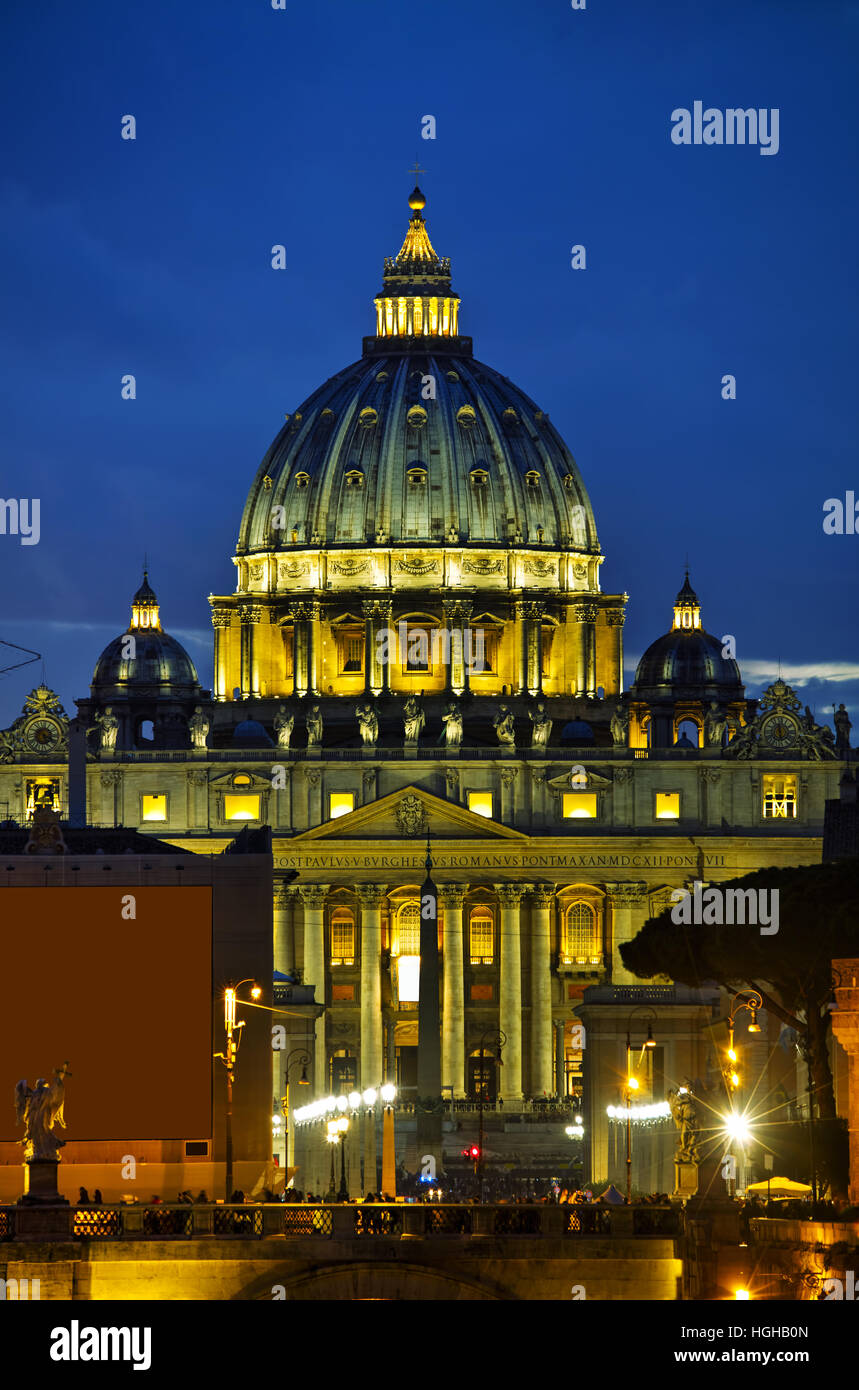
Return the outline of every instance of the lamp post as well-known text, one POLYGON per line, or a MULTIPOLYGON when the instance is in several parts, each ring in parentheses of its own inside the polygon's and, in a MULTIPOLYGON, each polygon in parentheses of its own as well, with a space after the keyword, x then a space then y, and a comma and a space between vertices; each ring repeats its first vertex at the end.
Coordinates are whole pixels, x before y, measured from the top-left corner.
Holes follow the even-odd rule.
POLYGON ((349 1126, 349 1119, 344 1115, 327 1122, 327 1140, 331 1146, 330 1180, 327 1196, 330 1201, 347 1201, 349 1196, 345 1172, 345 1139, 349 1126), (335 1147, 340 1144, 341 1160, 341 1171, 339 1192, 335 1192, 335 1162, 334 1157, 335 1147))
POLYGON ((227 1095, 225 1137, 225 1201, 229 1203, 233 1190, 233 1151, 232 1118, 233 1087, 237 1057, 241 1034, 240 1030, 245 1026, 245 1020, 236 1021, 236 1008, 238 988, 249 982, 252 986, 251 992, 253 999, 258 999, 262 989, 248 977, 235 986, 226 986, 224 998, 224 1019, 226 1035, 226 1053, 215 1053, 215 1058, 221 1060, 227 1072, 227 1095))
POLYGON ((285 1094, 281 1101, 284 1118, 287 1128, 287 1145, 285 1186, 289 1187, 290 1177, 290 1171, 295 1165, 295 1134, 292 1122, 289 1101, 289 1077, 290 1067, 294 1065, 301 1065, 301 1073, 297 1084, 303 1086, 310 1085, 306 1067, 312 1062, 309 1053, 302 1049, 294 1049, 288 1054, 285 1065, 285 1094))
MULTIPOLYGON (((731 1141, 729 1152, 733 1152, 733 1142, 735 1137, 739 1137, 742 1127, 741 1118, 735 1114, 734 1095, 741 1088, 741 1076, 738 1066, 738 1055, 735 1044, 735 1016, 744 1010, 749 1010, 751 1017, 748 1027, 748 1033, 760 1033, 761 1029, 758 1020, 758 1012, 763 1006, 762 996, 755 990, 740 991, 733 995, 727 1023, 728 1031, 728 1042, 726 1052, 726 1062, 722 1069, 730 1104, 730 1119, 728 1130, 731 1141)), ((743 1172, 741 1176, 744 1181, 746 1161, 744 1153, 743 1158, 743 1172)), ((732 1177, 729 1191, 733 1192, 736 1177, 732 1177)))
MULTIPOLYGON (((631 1204, 632 1143, 631 1134, 631 1098, 634 1092, 639 1091, 639 1082, 632 1072, 631 1063, 632 1046, 631 1041, 632 1020, 638 1013, 647 1013, 650 1019, 656 1019, 656 1011, 646 1006, 639 1006, 630 1013, 627 1021, 626 1038, 626 1083, 624 1089, 624 1101, 626 1108, 626 1171, 627 1205, 631 1204)), ((646 1040, 642 1046, 642 1052, 655 1049, 656 1045, 652 1032, 652 1024, 649 1020, 646 1040)))
MULTIPOLYGON (((479 1103, 479 1130, 477 1168, 479 1202, 483 1203, 484 1181, 484 1102, 485 1090, 483 1074, 483 1059, 487 1046, 494 1051, 496 1068, 504 1064, 500 1053, 507 1040, 506 1034, 499 1030, 489 1029, 482 1033, 479 1044, 480 1070, 479 1103)), ((496 1088, 497 1086, 497 1070, 496 1072, 496 1088)))

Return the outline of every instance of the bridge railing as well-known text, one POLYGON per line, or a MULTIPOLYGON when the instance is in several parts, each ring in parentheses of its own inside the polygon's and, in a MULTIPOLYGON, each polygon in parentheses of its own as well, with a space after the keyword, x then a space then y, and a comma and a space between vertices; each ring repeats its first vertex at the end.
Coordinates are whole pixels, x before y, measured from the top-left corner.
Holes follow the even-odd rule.
MULTIPOLYGON (((612 1207, 595 1204, 474 1204, 450 1203, 216 1204, 168 1204, 57 1208, 57 1224, 67 1226, 67 1234, 59 1237, 80 1240, 186 1240, 204 1237, 257 1239, 280 1236, 293 1239, 398 1239, 497 1236, 563 1237, 568 1236, 673 1236, 679 1234, 681 1215, 675 1207, 649 1205, 612 1207)), ((0 1241, 10 1241, 23 1232, 16 1205, 0 1207, 0 1241)))

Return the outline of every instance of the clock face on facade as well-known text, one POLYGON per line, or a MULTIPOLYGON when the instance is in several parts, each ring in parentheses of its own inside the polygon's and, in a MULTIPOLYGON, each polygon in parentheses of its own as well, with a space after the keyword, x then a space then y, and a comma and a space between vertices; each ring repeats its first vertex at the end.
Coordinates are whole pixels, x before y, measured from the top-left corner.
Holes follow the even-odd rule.
POLYGON ((44 716, 34 719, 28 723, 24 731, 22 740, 26 749, 33 752, 53 752, 59 747, 62 740, 62 728, 55 720, 44 716))
POLYGON ((766 720, 761 730, 762 739, 772 747, 781 749, 793 746, 797 741, 797 726, 795 721, 787 715, 776 713, 766 720))

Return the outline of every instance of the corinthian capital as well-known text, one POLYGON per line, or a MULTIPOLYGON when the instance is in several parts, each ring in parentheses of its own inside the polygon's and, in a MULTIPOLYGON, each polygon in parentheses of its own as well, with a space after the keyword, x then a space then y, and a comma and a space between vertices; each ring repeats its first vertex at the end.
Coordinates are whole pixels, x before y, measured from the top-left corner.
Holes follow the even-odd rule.
POLYGON ((387 886, 379 884, 359 884, 355 886, 355 890, 363 909, 379 909, 386 896, 387 886))
POLYGON ((500 883, 493 886, 503 906, 508 907, 515 907, 520 905, 522 898, 534 885, 515 883, 500 883))
POLYGON ((330 890, 330 884, 308 884, 299 886, 298 890, 301 895, 305 908, 318 910, 323 908, 327 894, 330 890))

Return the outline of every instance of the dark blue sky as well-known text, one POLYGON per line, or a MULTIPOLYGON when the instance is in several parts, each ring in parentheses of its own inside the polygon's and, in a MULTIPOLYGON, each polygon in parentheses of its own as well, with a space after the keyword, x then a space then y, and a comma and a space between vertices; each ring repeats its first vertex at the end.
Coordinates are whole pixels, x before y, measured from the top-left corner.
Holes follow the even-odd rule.
MULTIPOLYGON (((828 0, 703 4, 593 0, 579 13, 565 0, 435 0, 431 7, 392 0, 289 0, 283 13, 264 0, 148 0, 142 5, 6 2, 1 26, 7 73, 0 99, 7 151, 0 180, 0 272, 2 276, 0 496, 41 498, 41 543, 0 536, 0 636, 44 653, 47 677, 70 710, 87 689, 99 650, 124 627, 146 549, 166 628, 186 642, 206 686, 212 684, 208 594, 235 588, 230 558, 248 485, 283 418, 318 384, 360 354, 385 256, 398 251, 406 228, 409 166, 421 159, 429 231, 438 252, 452 257, 463 332, 473 335, 476 355, 512 378, 549 413, 574 452, 592 499, 604 552, 603 589, 631 593, 625 641, 630 659, 667 628, 687 551, 708 629, 733 635, 750 694, 782 670, 819 713, 844 698, 859 723, 859 656, 855 650, 859 537, 823 535, 823 501, 857 491, 857 63, 859 4, 828 0), (779 108, 781 149, 672 145, 670 113, 699 99, 707 106, 779 108), (120 377, 136 374, 138 400, 120 400, 120 377), (573 243, 587 246, 587 271, 569 268, 573 243), (287 246, 286 272, 269 268, 273 243, 287 246), (736 374, 737 401, 720 399, 722 374, 736 374), (136 116, 137 141, 120 140, 121 117, 136 116), (422 115, 436 116, 437 140, 420 139, 422 115)), ((0 728, 10 724, 41 671, 37 665, 0 679, 0 728)))

